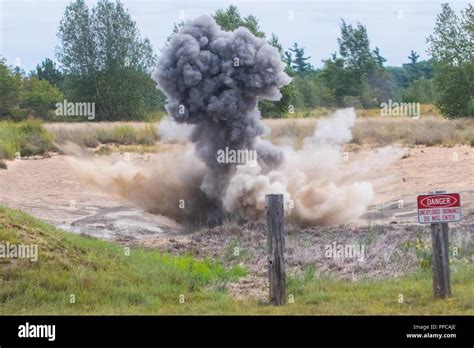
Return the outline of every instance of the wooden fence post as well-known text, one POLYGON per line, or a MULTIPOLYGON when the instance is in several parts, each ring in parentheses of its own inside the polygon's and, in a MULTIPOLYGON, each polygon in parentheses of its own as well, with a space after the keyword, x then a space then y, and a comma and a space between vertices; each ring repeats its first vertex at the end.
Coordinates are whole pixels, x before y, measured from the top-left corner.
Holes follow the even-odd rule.
MULTIPOLYGON (((431 226, 432 254, 433 280, 433 293, 435 298, 446 298, 451 295, 449 261, 449 227, 448 223, 432 223, 431 226)), ((446 193, 446 191, 433 191, 429 194, 439 194, 446 193)))
POLYGON ((268 255, 269 277, 269 281, 270 303, 276 305, 281 305, 285 304, 285 294, 286 280, 284 256, 285 245, 284 226, 284 209, 283 194, 270 194, 266 195, 267 215, 267 239, 268 255))

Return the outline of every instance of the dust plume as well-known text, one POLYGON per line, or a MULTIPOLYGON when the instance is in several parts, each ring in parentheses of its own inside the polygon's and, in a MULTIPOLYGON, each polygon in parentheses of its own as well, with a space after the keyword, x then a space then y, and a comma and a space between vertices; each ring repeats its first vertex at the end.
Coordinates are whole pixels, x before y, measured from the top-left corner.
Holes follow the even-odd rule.
MULTIPOLYGON (((247 220, 263 217, 265 210, 265 195, 272 193, 284 193, 285 209, 288 219, 310 225, 335 224, 347 223, 355 220, 363 214, 374 198, 373 179, 367 179, 375 169, 382 169, 403 156, 403 149, 390 146, 372 151, 360 160, 352 160, 349 154, 343 152, 343 145, 351 139, 351 129, 355 122, 355 112, 352 108, 337 111, 329 117, 319 120, 312 136, 304 139, 302 148, 297 150, 289 146, 280 148, 283 155, 281 164, 276 170, 264 171, 260 165, 243 164, 236 166, 236 170, 223 192, 221 203, 225 213, 232 214, 247 220)), ((209 198, 201 189, 201 184, 207 170, 204 162, 196 155, 192 144, 182 145, 176 144, 173 149, 162 153, 154 154, 149 161, 125 161, 122 156, 120 160, 89 156, 79 156, 69 146, 69 161, 78 172, 92 183, 108 191, 121 195, 145 210, 170 217, 180 222, 197 223, 207 223, 209 198)), ((174 130, 189 131, 177 126, 174 130)))
POLYGON ((158 129, 158 133, 160 141, 164 143, 185 143, 191 140, 191 136, 194 128, 194 126, 190 125, 177 123, 173 121, 166 116, 159 124, 158 129))
POLYGON ((236 173, 230 181, 223 199, 225 210, 231 212, 236 212, 245 217, 257 217, 263 214, 265 207, 265 195, 271 193, 282 193, 285 198, 285 211, 290 218, 306 224, 338 224, 354 221, 362 215, 375 197, 372 183, 364 179, 374 170, 386 167, 404 154, 401 149, 389 146, 372 152, 365 158, 359 161, 344 160, 349 155, 342 152, 342 146, 352 139, 351 129, 355 123, 356 115, 354 109, 337 110, 330 118, 320 120, 317 124, 313 136, 304 139, 303 147, 298 150, 288 147, 283 148, 284 160, 279 168, 266 174, 261 172, 261 167, 239 166, 236 173))
POLYGON ((68 155, 68 161, 78 173, 90 183, 100 187, 107 191, 121 196, 129 200, 146 211, 167 216, 179 222, 198 222, 204 219, 206 212, 203 208, 208 202, 206 195, 201 191, 199 186, 204 174, 205 168, 202 162, 194 156, 192 148, 179 147, 174 151, 156 154, 144 163, 131 160, 125 160, 123 155, 118 159, 87 156, 77 156, 71 150, 71 146, 65 151, 65 146, 60 146, 68 155))
POLYGON ((217 152, 226 149, 235 150, 255 150, 262 168, 272 168, 278 166, 282 158, 280 150, 268 142, 259 138, 269 132, 260 120, 260 113, 257 107, 259 99, 278 100, 281 96, 279 88, 291 81, 284 71, 284 67, 278 50, 263 39, 255 37, 248 29, 241 27, 232 32, 222 31, 211 16, 202 16, 186 23, 180 31, 172 36, 169 44, 163 51, 153 77, 167 97, 166 109, 170 117, 178 123, 194 125, 191 136, 195 149, 196 156, 204 162, 206 169, 200 188, 209 198, 208 220, 220 221, 223 212, 221 198, 236 168, 236 163, 221 163, 216 160, 217 152))

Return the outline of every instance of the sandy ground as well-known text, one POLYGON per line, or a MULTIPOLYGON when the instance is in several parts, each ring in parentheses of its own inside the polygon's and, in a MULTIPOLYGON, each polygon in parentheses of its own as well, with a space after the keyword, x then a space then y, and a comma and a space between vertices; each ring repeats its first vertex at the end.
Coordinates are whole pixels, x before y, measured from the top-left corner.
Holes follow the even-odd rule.
MULTIPOLYGON (((316 272, 332 273, 340 277, 349 279, 372 278, 401 275, 414 269, 417 265, 416 255, 406 249, 407 243, 419 239, 429 243, 429 231, 427 227, 417 224, 416 205, 416 196, 437 189, 461 193, 463 222, 451 224, 452 234, 451 245, 456 245, 472 254, 474 237, 474 148, 466 146, 449 147, 421 147, 405 148, 406 155, 386 169, 372 173, 370 179, 380 183, 376 185, 376 201, 357 222, 344 226, 320 227, 305 229, 289 226, 286 250, 289 273, 300 273, 309 265, 315 266, 316 272), (363 261, 357 258, 333 258, 325 256, 325 248, 332 243, 339 245, 365 245, 363 261)), ((198 257, 210 256, 221 260, 228 265, 239 263, 250 269, 249 275, 235 284, 230 284, 230 291, 235 297, 266 296, 266 262, 265 225, 261 222, 250 223, 240 226, 221 226, 210 230, 202 229, 191 232, 165 217, 146 213, 125 200, 87 184, 69 165, 63 155, 54 155, 48 158, 7 161, 8 170, 0 170, 0 203, 26 212, 43 220, 75 233, 82 233, 128 245, 144 245, 175 253, 191 252, 198 257)), ((363 157, 366 149, 349 153, 349 161, 363 157)), ((131 160, 139 163, 145 160, 147 155, 131 154, 131 160)))
MULTIPOLYGON (((410 148, 405 148, 406 153, 403 159, 397 161, 385 170, 373 172, 367 179, 376 181, 382 178, 386 180, 386 184, 380 184, 375 186, 376 196, 375 201, 364 218, 373 219, 380 223, 395 221, 399 223, 416 223, 416 196, 435 190, 445 190, 449 192, 459 192, 461 196, 463 215, 467 217, 474 214, 474 148, 467 146, 441 147, 432 147, 418 146, 410 148)), ((349 154, 349 158, 357 159, 364 156, 364 151, 349 154)))
MULTIPOLYGON (((143 211, 119 196, 111 194, 89 184, 76 173, 66 160, 65 156, 55 155, 48 158, 35 159, 31 158, 7 162, 8 170, 0 170, 0 202, 10 207, 22 210, 34 216, 72 232, 83 233, 106 239, 127 240, 147 238, 154 238, 161 235, 177 233, 181 231, 181 226, 173 221, 163 216, 151 214, 143 211)), ((147 156, 131 154, 131 160, 136 161, 143 161, 147 156)))

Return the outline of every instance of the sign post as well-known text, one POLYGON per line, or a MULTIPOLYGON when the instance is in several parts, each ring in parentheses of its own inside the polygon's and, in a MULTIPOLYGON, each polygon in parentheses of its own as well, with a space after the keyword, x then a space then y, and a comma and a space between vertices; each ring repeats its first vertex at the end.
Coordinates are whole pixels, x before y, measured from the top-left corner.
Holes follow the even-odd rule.
POLYGON ((284 254, 285 245, 284 226, 284 205, 283 194, 269 194, 265 196, 267 207, 267 240, 268 254, 269 276, 269 281, 270 303, 274 305, 281 305, 285 304, 286 281, 284 254))
POLYGON ((418 206, 418 219, 420 223, 431 223, 432 255, 433 277, 433 289, 434 297, 439 298, 448 298, 451 294, 449 264, 449 227, 448 222, 460 221, 461 217, 460 195, 457 193, 446 193, 446 191, 433 191, 429 193, 431 194, 418 196, 417 200, 418 206))

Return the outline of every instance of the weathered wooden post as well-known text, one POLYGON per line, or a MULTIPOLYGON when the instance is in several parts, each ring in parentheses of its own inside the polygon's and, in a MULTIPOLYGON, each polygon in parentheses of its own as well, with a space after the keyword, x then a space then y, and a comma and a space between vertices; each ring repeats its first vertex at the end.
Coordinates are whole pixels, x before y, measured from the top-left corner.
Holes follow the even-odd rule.
POLYGON ((451 295, 449 261, 449 227, 448 223, 433 223, 431 226, 432 252, 433 278, 433 289, 434 297, 439 298, 446 298, 451 295))
POLYGON ((461 212, 460 197, 459 193, 446 193, 446 191, 432 191, 427 195, 422 195, 417 197, 418 207, 418 219, 420 223, 431 223, 432 258, 433 278, 433 293, 435 298, 448 298, 451 294, 449 260, 449 227, 448 222, 460 221, 461 217, 461 212))
MULTIPOLYGON (((449 225, 445 222, 431 223, 432 258, 433 276, 433 293, 435 298, 448 298, 451 294, 449 264, 449 225)), ((446 191, 439 190, 437 191, 430 191, 429 193, 434 195, 439 194, 445 194, 446 191)))
POLYGON ((268 255, 270 303, 276 305, 283 305, 285 302, 286 278, 284 256, 285 243, 284 228, 284 203, 282 194, 271 194, 266 195, 267 217, 267 239, 268 255))

